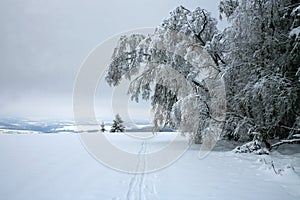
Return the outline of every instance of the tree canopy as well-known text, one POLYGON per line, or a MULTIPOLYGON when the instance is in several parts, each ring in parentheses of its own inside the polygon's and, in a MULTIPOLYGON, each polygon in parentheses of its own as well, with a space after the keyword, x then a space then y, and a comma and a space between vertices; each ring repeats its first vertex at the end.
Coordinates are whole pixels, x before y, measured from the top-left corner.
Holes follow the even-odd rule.
POLYGON ((300 9, 299 4, 291 0, 256 0, 252 1, 242 0, 222 0, 219 5, 220 15, 226 18, 231 25, 222 31, 218 30, 216 26, 217 22, 206 9, 196 8, 193 12, 181 6, 173 10, 168 18, 164 20, 156 29, 154 33, 149 35, 136 34, 121 37, 112 56, 112 61, 107 72, 106 81, 112 86, 117 86, 124 77, 132 82, 128 90, 132 100, 138 101, 140 97, 151 101, 154 112, 154 126, 170 125, 199 138, 206 134, 206 129, 213 118, 216 122, 221 120, 220 115, 214 115, 217 105, 214 101, 227 101, 226 119, 222 120, 225 124, 223 135, 231 138, 247 140, 253 138, 253 133, 259 133, 260 140, 265 141, 269 138, 289 138, 299 132, 300 94, 300 74, 299 65, 300 61, 299 42, 300 9), (211 85, 220 86, 221 82, 216 81, 212 83, 202 78, 209 67, 215 66, 213 70, 217 80, 224 80, 226 88, 226 96, 210 92, 211 85))

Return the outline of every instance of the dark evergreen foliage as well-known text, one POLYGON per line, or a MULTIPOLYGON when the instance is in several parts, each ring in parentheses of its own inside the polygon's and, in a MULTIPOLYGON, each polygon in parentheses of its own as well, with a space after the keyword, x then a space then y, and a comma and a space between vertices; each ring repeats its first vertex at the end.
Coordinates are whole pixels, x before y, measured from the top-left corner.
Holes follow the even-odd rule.
POLYGON ((125 126, 123 125, 123 121, 118 113, 115 117, 114 122, 113 120, 113 124, 111 128, 110 132, 124 132, 125 130, 125 126))

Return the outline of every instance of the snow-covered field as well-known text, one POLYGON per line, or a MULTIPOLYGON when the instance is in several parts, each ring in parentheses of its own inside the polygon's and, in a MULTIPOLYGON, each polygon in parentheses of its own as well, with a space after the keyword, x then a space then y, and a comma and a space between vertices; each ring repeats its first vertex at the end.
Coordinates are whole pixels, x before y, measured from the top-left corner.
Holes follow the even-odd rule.
MULTIPOLYGON (((120 199, 151 200, 159 199, 163 200, 170 199, 186 200, 213 199, 239 199, 247 200, 260 199, 285 200, 300 199, 300 160, 299 145, 290 146, 288 151, 274 152, 270 155, 261 156, 249 154, 235 154, 229 151, 228 145, 222 146, 222 143, 204 159, 198 160, 199 146, 194 145, 178 160, 172 165, 162 170, 153 173, 129 174, 116 171, 104 166, 91 157, 83 147, 77 134, 59 133, 61 134, 0 134, 0 199, 7 200, 82 200, 101 199, 116 200, 120 199), (280 173, 275 175, 274 169, 280 173), (275 169, 271 164, 273 160, 275 169)), ((136 152, 140 152, 143 147, 145 153, 168 144, 174 133, 164 133, 146 142, 121 134, 107 134, 111 141, 122 148, 136 152)))

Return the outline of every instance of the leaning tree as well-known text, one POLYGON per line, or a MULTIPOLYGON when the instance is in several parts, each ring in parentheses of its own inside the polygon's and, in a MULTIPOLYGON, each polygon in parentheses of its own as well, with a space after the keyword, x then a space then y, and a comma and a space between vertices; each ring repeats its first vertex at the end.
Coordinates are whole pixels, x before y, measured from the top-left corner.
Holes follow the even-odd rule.
POLYGON ((112 86, 117 86, 124 78, 131 81, 128 92, 132 100, 139 101, 140 98, 147 100, 151 100, 152 108, 154 112, 154 124, 156 128, 168 125, 178 128, 185 133, 189 133, 196 142, 200 141, 201 137, 207 130, 210 123, 222 122, 223 113, 219 111, 224 111, 225 94, 221 95, 217 94, 224 90, 220 72, 223 61, 219 49, 220 47, 216 41, 221 39, 222 35, 218 33, 216 26, 217 22, 206 10, 197 7, 193 12, 181 6, 170 13, 170 17, 164 20, 162 24, 157 27, 153 34, 148 35, 136 34, 121 37, 115 50, 112 56, 112 61, 109 66, 106 77, 106 81, 112 86))

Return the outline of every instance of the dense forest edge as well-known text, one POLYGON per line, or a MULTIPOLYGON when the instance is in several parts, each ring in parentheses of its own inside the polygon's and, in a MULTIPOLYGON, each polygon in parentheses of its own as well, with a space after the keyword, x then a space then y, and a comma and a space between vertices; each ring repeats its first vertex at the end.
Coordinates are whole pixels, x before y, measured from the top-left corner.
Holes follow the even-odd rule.
POLYGON ((300 2, 293 0, 285 0, 281 1, 271 0, 222 0, 219 5, 220 19, 227 20, 229 26, 223 30, 218 30, 216 21, 208 11, 199 7, 192 11, 182 6, 176 7, 151 35, 136 34, 121 37, 114 51, 111 62, 106 74, 106 81, 112 86, 118 86, 123 78, 132 81, 128 90, 132 100, 146 99, 150 101, 154 112, 154 124, 157 129, 168 126, 189 134, 196 143, 201 143, 205 135, 210 134, 208 128, 212 120, 223 123, 221 137, 229 140, 249 142, 243 146, 237 147, 236 152, 254 152, 259 154, 266 153, 275 149, 282 144, 300 142, 300 51, 299 41, 300 27, 300 2), (189 61, 197 58, 194 48, 205 50, 209 56, 206 61, 213 61, 218 77, 224 81, 226 95, 217 101, 226 102, 226 111, 224 119, 215 118, 212 109, 216 105, 205 79, 199 79, 203 69, 189 61), (168 66, 188 82, 188 86, 180 83, 179 78, 173 76, 164 66, 168 66), (164 46, 165 50, 157 47, 164 46))

